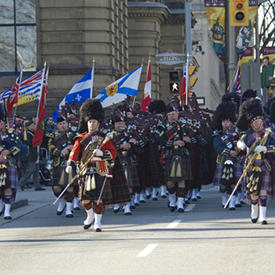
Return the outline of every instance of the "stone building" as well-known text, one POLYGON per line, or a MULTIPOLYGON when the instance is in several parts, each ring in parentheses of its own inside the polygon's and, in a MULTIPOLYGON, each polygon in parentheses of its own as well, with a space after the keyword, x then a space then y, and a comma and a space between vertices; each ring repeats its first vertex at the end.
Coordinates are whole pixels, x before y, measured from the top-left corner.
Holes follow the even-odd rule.
MULTIPOLYGON (((28 14, 28 9, 32 9, 35 19, 34 25, 35 33, 31 32, 36 49, 31 50, 37 56, 33 66, 41 69, 45 60, 50 66, 49 87, 48 98, 48 110, 49 116, 54 109, 73 85, 77 81, 92 67, 93 57, 95 60, 94 97, 105 87, 116 79, 143 63, 144 65, 137 100, 141 99, 144 85, 148 56, 152 61, 152 97, 162 99, 167 102, 171 95, 169 88, 169 71, 180 70, 180 68, 164 65, 156 65, 155 60, 155 55, 170 50, 181 53, 185 52, 184 0, 178 1, 165 0, 161 1, 94 0, 93 0, 23 0, 15 0, 17 20, 21 17, 19 12, 25 7, 28 14)), ((192 30, 193 41, 200 45, 202 50, 194 50, 194 55, 201 67, 197 73, 198 81, 194 89, 197 96, 205 98, 205 106, 214 109, 224 90, 221 67, 209 41, 207 19, 202 0, 192 0, 192 12, 198 22, 192 30), (211 63, 211 70, 208 69, 211 63)), ((12 68, 6 69, 3 62, 5 54, 0 49, 0 60, 2 68, 0 72, 0 88, 2 92, 13 83, 15 76, 12 68)), ((18 113, 30 111, 29 105, 18 106, 18 113)), ((0 0, 2 6, 12 0, 0 0)), ((4 38, 0 36, 0 44, 4 43, 4 38)), ((18 56, 24 54, 18 50, 18 56)), ((35 103, 30 105, 35 109, 35 103)), ((21 27, 16 23, 15 28, 21 27)), ((30 45, 26 48, 31 49, 30 45)))

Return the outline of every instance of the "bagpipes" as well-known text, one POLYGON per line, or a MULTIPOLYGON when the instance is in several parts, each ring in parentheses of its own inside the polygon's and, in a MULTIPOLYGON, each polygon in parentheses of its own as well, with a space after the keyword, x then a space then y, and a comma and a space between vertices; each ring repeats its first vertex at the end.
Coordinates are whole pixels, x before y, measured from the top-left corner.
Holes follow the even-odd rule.
MULTIPOLYGON (((56 203, 63 195, 67 190, 71 184, 85 173, 89 164, 91 163, 93 158, 95 157, 95 153, 92 153, 90 157, 87 160, 82 166, 81 170, 73 177, 64 189, 53 203, 54 206, 56 203)), ((103 139, 96 149, 101 149, 106 143, 112 139, 112 132, 111 134, 106 136, 105 139, 103 139)), ((102 187, 98 201, 98 204, 101 198, 107 177, 112 177, 108 175, 105 175, 105 180, 102 187)))

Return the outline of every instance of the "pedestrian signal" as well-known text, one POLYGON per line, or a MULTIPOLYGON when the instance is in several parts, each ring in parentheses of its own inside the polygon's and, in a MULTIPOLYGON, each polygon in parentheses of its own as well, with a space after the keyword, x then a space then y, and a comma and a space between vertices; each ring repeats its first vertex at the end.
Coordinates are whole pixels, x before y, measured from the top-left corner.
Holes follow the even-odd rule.
POLYGON ((177 71, 173 71, 169 72, 169 84, 170 92, 173 93, 177 94, 179 91, 180 87, 179 72, 177 71))

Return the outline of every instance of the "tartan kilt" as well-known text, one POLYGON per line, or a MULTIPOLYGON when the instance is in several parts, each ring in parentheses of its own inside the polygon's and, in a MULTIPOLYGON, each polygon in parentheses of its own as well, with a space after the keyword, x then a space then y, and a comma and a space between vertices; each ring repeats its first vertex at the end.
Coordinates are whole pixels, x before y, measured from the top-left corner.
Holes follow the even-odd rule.
MULTIPOLYGON (((270 199, 272 195, 272 182, 271 171, 268 170, 265 165, 264 160, 260 159, 262 160, 255 160, 254 165, 252 166, 257 166, 261 168, 262 170, 262 180, 260 186, 260 191, 265 190, 266 190, 270 199)), ((249 173, 248 174, 249 176, 249 173)))
POLYGON ((201 183, 201 172, 202 174, 201 165, 201 156, 199 146, 199 144, 195 143, 197 144, 190 144, 190 146, 188 146, 188 151, 189 149, 190 155, 191 165, 193 178, 191 181, 191 188, 196 188, 200 187, 201 183))
POLYGON ((220 182, 222 174, 222 169, 223 165, 222 164, 218 164, 217 163, 216 168, 215 174, 213 180, 213 184, 217 186, 221 183, 220 182))
MULTIPOLYGON (((99 197, 105 178, 104 176, 101 176, 97 174, 94 174, 95 178, 96 187, 94 190, 88 191, 85 189, 86 177, 85 175, 80 178, 79 198, 79 200, 83 201, 84 200, 97 201, 99 197)), ((103 205, 108 205, 112 204, 112 192, 110 184, 110 179, 108 178, 107 177, 101 199, 103 203, 103 205)))
POLYGON ((8 178, 9 176, 8 184, 7 188, 17 189, 19 182, 17 169, 9 166, 7 167, 8 173, 8 178))
POLYGON ((147 172, 147 185, 158 188, 163 184, 163 171, 160 162, 160 152, 157 144, 149 143, 147 148, 145 149, 146 153, 145 157, 147 161, 147 166, 146 164, 147 172))
MULTIPOLYGON (((217 164, 216 166, 216 170, 215 175, 213 180, 213 184, 217 186, 220 185, 220 180, 221 180, 223 164, 217 164)), ((236 182, 237 183, 242 174, 243 170, 243 166, 242 164, 238 162, 234 162, 234 170, 236 182)))
POLYGON ((124 173, 123 168, 118 158, 116 158, 114 167, 112 169, 112 173, 113 177, 110 181, 110 185, 112 194, 112 202, 113 204, 127 202, 131 200, 131 197, 129 187, 124 173))
POLYGON ((147 167, 147 163, 144 151, 137 153, 137 170, 139 181, 139 190, 137 190, 138 194, 140 191, 140 190, 145 189, 145 188, 150 186, 149 182, 148 181, 149 175, 148 177, 147 167))
POLYGON ((172 177, 170 176, 171 170, 171 168, 173 164, 173 158, 169 159, 166 159, 165 164, 165 177, 167 181, 178 182, 185 180, 183 181, 188 181, 192 180, 192 175, 191 162, 189 157, 185 156, 178 156, 180 160, 181 170, 182 177, 172 177))
MULTIPOLYGON (((59 166, 57 167, 53 167, 51 171, 52 181, 52 186, 60 186, 62 189, 66 187, 70 180, 69 178, 69 174, 66 173, 65 168, 66 167, 59 166)), ((73 183, 73 186, 77 186, 78 185, 78 181, 76 179, 73 183)))

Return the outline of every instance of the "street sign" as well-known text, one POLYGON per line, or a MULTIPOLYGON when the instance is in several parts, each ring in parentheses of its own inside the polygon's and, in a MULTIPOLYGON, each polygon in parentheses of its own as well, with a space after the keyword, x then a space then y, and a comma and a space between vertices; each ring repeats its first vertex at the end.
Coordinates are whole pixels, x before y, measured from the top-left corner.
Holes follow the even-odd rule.
POLYGON ((168 52, 164 53, 158 54, 155 56, 155 62, 158 64, 170 65, 174 65, 184 63, 186 62, 186 54, 177 53, 171 52, 172 53, 168 52))

